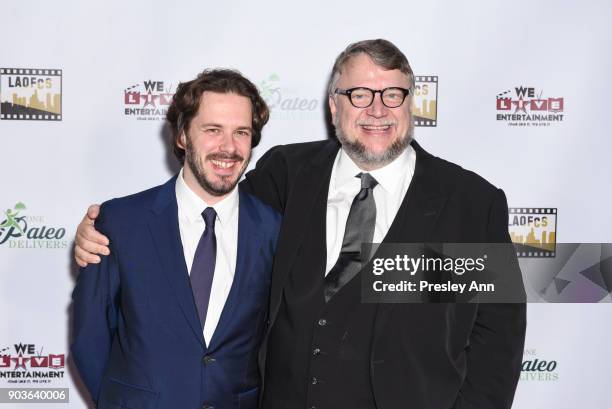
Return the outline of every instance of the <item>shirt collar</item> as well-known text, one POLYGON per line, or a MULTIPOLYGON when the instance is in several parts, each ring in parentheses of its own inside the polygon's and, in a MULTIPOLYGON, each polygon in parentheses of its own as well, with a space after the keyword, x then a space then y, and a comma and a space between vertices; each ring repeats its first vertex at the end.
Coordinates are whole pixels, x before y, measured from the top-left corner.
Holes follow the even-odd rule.
POLYGON ((177 178, 175 189, 178 207, 190 223, 203 221, 202 212, 208 207, 213 207, 217 215, 217 221, 223 225, 229 223, 231 219, 236 213, 238 209, 239 198, 237 186, 232 190, 229 195, 213 205, 209 205, 194 192, 185 182, 183 176, 183 170, 182 168, 177 178))
MULTIPOLYGON (((369 172, 383 189, 389 193, 394 192, 399 189, 406 176, 412 176, 416 159, 416 153, 410 144, 395 160, 381 168, 369 172)), ((355 180, 356 175, 364 171, 360 169, 344 150, 340 149, 337 161, 337 165, 335 179, 335 187, 339 188, 355 180)))

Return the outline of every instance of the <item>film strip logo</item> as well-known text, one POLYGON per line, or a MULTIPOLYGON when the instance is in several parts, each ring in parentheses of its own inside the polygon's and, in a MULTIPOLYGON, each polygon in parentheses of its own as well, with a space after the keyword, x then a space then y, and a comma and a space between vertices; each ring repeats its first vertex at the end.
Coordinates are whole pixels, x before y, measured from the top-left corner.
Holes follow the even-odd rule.
POLYGON ((413 99, 412 110, 415 126, 428 127, 433 127, 437 126, 437 112, 438 90, 438 76, 415 76, 415 87, 413 99))
POLYGON ((7 68, 0 68, 0 120, 41 120, 60 121, 62 117, 62 70, 58 69, 7 68))
POLYGON ((518 257, 555 257, 557 229, 557 208, 509 208, 509 231, 511 239, 516 248, 518 257))

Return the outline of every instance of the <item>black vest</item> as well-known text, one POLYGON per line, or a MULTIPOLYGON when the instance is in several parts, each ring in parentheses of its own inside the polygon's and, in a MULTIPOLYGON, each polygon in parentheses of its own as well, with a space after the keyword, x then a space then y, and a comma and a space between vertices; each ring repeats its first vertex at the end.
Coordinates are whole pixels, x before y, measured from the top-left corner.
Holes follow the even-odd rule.
POLYGON ((266 377, 263 400, 263 409, 336 409, 340 408, 363 409, 375 409, 370 379, 370 354, 376 304, 361 304, 361 279, 358 274, 326 304, 324 300, 323 289, 326 259, 326 246, 325 242, 327 189, 321 189, 321 194, 316 200, 312 213, 310 228, 305 234, 304 240, 285 284, 280 308, 268 338, 266 377))

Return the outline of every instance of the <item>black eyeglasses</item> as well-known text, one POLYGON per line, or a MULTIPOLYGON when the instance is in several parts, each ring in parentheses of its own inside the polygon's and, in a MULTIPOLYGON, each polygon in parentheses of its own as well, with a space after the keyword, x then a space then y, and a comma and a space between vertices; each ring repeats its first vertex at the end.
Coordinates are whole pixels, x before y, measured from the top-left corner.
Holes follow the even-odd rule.
POLYGON ((372 104, 376 93, 380 93, 382 102, 387 108, 395 108, 402 105, 407 95, 412 94, 412 89, 408 89, 397 87, 390 87, 380 90, 374 90, 364 87, 358 87, 343 90, 345 89, 336 88, 334 92, 336 94, 346 95, 349 99, 352 105, 357 108, 367 108, 372 104))

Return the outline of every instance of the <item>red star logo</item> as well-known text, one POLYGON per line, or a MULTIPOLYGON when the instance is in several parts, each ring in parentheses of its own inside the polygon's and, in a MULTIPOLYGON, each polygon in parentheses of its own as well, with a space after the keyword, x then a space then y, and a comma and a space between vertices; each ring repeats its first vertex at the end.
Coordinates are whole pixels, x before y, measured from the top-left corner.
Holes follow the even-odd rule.
POLYGON ((19 356, 15 358, 11 358, 12 361, 15 362, 15 369, 21 368, 26 369, 26 368, 25 364, 31 359, 29 358, 24 358, 21 353, 19 356))
POLYGON ((513 105, 514 103, 516 107, 515 112, 515 113, 521 110, 526 113, 526 110, 527 102, 522 99, 522 97, 515 101, 513 101, 513 105))
POLYGON ((158 95, 152 95, 150 91, 148 94, 141 94, 141 97, 143 97, 145 101, 143 108, 148 107, 146 106, 150 105, 154 107, 156 106, 155 101, 156 98, 158 98, 158 95))

